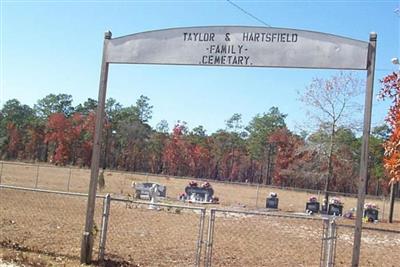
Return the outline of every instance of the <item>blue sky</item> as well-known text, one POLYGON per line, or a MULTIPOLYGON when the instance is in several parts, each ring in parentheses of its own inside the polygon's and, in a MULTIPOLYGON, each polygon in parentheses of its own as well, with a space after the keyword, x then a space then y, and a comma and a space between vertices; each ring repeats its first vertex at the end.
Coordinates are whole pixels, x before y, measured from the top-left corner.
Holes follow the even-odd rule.
MULTIPOLYGON (((111 30, 114 37, 145 31, 166 28, 193 26, 230 25, 264 26, 226 1, 58 1, 11 1, 1 0, 1 22, 0 107, 9 99, 15 98, 31 106, 38 100, 51 93, 67 93, 73 96, 75 106, 89 98, 97 99, 103 36, 104 31, 111 30)), ((290 128, 296 131, 298 125, 307 125, 306 112, 296 92, 304 90, 314 77, 327 77, 336 72, 323 70, 181 66, 131 65, 111 65, 110 70, 107 97, 112 97, 125 106, 132 105, 141 94, 148 96, 154 108, 151 125, 155 126, 160 120, 166 119, 171 127, 178 120, 187 121, 189 129, 202 124, 209 133, 225 127, 225 121, 235 113, 242 113, 245 125, 257 113, 267 112, 270 107, 275 106, 288 115, 287 122, 290 128)), ((389 61, 394 57, 400 57, 399 37, 400 17, 393 11, 400 6, 399 1, 232 1, 273 27, 301 29, 324 32, 367 41, 371 30, 378 33, 377 57, 375 83, 375 94, 379 89, 379 79, 388 73, 399 70, 389 61)), ((386 114, 389 103, 373 101, 373 126, 381 124, 386 114)), ((358 76, 365 79, 366 71, 358 71, 358 76)), ((363 104, 363 94, 359 99, 363 104)))

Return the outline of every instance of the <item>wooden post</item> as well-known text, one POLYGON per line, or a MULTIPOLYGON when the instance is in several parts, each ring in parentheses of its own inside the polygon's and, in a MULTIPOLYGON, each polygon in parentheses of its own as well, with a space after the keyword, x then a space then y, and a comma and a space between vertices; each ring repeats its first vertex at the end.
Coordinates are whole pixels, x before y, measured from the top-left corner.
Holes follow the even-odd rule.
POLYGON ((100 80, 98 100, 98 105, 96 115, 96 120, 91 165, 91 174, 89 188, 86 217, 85 228, 83 235, 81 247, 81 255, 80 262, 86 264, 90 264, 92 259, 93 241, 93 235, 92 231, 93 227, 93 221, 95 209, 95 204, 100 161, 101 141, 103 124, 106 93, 108 74, 109 63, 106 61, 107 51, 107 45, 112 35, 110 31, 107 31, 104 36, 103 51, 100 80))

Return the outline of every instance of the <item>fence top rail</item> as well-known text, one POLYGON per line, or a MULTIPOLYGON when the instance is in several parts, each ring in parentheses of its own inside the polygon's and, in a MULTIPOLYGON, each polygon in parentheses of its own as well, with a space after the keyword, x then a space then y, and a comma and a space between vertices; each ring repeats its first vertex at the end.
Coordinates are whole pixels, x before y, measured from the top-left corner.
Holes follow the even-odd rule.
POLYGON ((232 213, 249 215, 262 216, 276 217, 285 218, 297 219, 312 220, 321 221, 326 220, 330 220, 334 218, 339 218, 335 216, 327 216, 329 215, 318 217, 307 215, 302 215, 298 214, 294 215, 292 214, 288 214, 276 213, 276 211, 268 211, 264 212, 256 211, 233 210, 225 209, 212 208, 210 212, 232 213))
MULTIPOLYGON (((0 184, 0 189, 2 188, 15 190, 24 191, 36 192, 45 193, 55 194, 64 195, 76 196, 83 197, 88 197, 88 194, 84 193, 72 192, 59 191, 42 189, 33 188, 23 187, 8 185, 0 184)), ((96 198, 103 199, 106 197, 102 195, 97 195, 96 198)))
POLYGON ((144 201, 140 201, 123 198, 117 197, 111 197, 111 200, 114 201, 129 203, 136 204, 150 205, 166 207, 177 208, 188 209, 193 210, 206 211, 206 208, 204 207, 195 207, 183 205, 178 205, 162 203, 156 202, 158 203, 151 203, 149 200, 148 202, 144 201))
MULTIPOLYGON (((384 229, 371 227, 365 226, 363 226, 362 229, 365 230, 381 232, 392 233, 396 234, 400 234, 400 230, 384 229)), ((354 229, 356 227, 353 225, 337 224, 338 227, 341 227, 354 229)))

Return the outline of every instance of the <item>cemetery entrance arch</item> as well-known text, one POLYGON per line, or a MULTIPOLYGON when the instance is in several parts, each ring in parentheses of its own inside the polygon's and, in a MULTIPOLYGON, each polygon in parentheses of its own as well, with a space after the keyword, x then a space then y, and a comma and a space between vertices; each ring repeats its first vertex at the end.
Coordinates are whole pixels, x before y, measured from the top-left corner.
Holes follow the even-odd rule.
POLYGON ((81 256, 81 263, 90 263, 93 245, 92 231, 100 156, 100 148, 109 64, 154 64, 177 65, 216 66, 249 67, 308 68, 327 69, 367 70, 367 82, 365 98, 363 137, 360 165, 360 176, 358 192, 357 217, 354 238, 352 266, 358 266, 359 258, 363 207, 364 203, 367 172, 368 142, 370 130, 377 33, 370 33, 369 42, 361 41, 325 33, 293 29, 264 27, 224 26, 212 26, 208 27, 198 27, 176 28, 138 33, 117 38, 112 38, 111 32, 106 32, 104 42, 95 131, 91 167, 91 172, 85 229, 82 241, 81 256))

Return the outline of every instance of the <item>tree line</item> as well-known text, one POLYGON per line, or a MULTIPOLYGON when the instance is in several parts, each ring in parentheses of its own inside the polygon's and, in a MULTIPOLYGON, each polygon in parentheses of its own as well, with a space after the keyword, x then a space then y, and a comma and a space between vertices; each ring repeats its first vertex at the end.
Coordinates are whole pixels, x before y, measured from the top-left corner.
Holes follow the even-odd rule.
MULTIPOLYGON (((101 166, 104 168, 218 180, 255 183, 287 187, 294 187, 354 193, 357 189, 360 156, 361 138, 346 116, 354 111, 354 103, 348 102, 354 95, 348 95, 360 86, 358 81, 349 74, 340 74, 328 79, 314 79, 299 99, 314 110, 314 115, 310 114, 309 120, 315 122, 317 129, 309 132, 293 133, 286 125, 287 114, 283 114, 278 107, 272 107, 262 113, 255 115, 247 125, 243 124, 241 114, 236 113, 226 120, 224 128, 209 134, 202 125, 189 129, 185 122, 178 121, 170 131, 168 124, 164 119, 153 128, 148 124, 152 116, 153 108, 148 97, 141 95, 133 105, 125 107, 112 98, 106 101, 105 116, 103 131, 101 166)), ((20 103, 17 99, 8 100, 3 106, 0 115, 0 152, 3 160, 17 160, 47 162, 60 165, 90 166, 97 101, 90 99, 74 107, 72 96, 67 94, 51 94, 39 100, 33 107, 20 103)), ((389 126, 383 125, 373 129, 370 142, 368 193, 377 194, 387 193, 388 186, 383 165, 384 151, 383 144, 388 138, 390 131, 389 126)))

